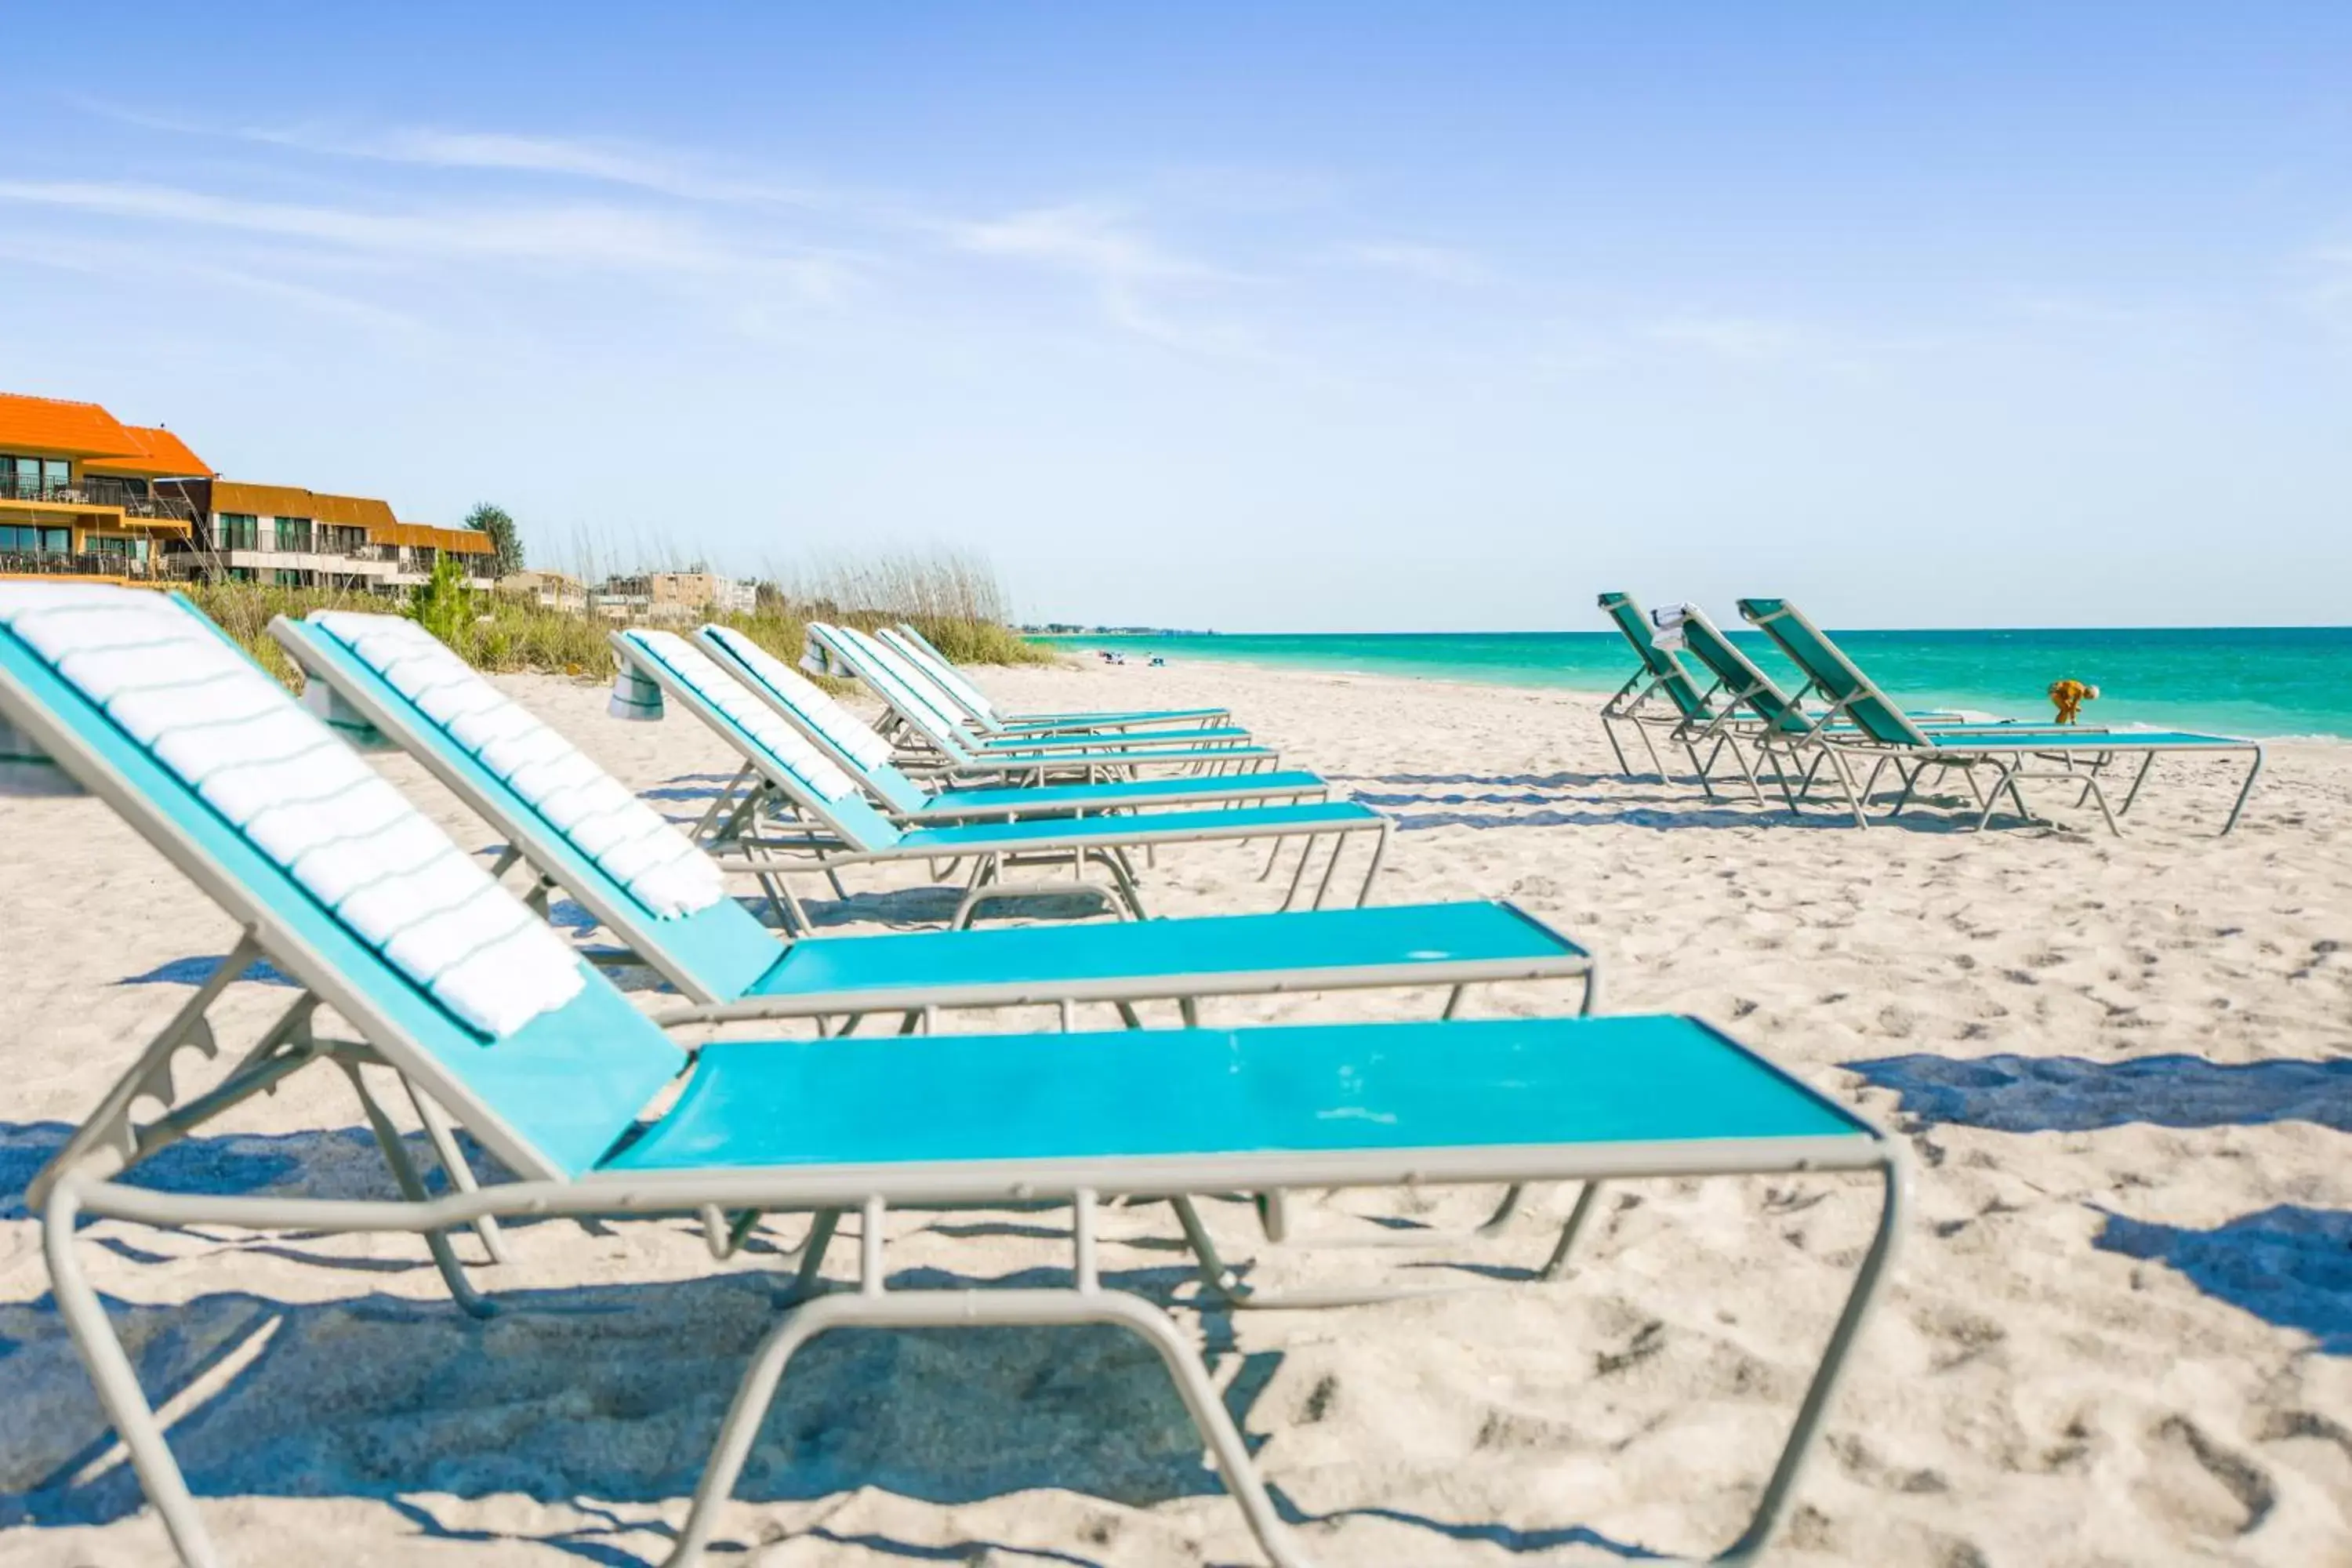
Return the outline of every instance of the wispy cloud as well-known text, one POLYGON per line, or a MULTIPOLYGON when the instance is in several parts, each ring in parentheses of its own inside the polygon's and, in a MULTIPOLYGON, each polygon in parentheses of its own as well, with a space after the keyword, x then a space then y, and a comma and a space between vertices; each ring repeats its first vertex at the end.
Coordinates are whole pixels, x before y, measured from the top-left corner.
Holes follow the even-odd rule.
POLYGON ((318 153, 444 169, 491 171, 562 176, 624 186, 698 202, 814 206, 834 205, 840 198, 810 187, 722 175, 674 155, 625 142, 417 127, 354 135, 312 125, 280 128, 246 128, 235 133, 246 140, 318 153))
POLYGON ((143 281, 178 278, 260 298, 363 327, 388 339, 417 342, 440 337, 440 328, 428 319, 339 291, 218 260, 192 260, 184 248, 71 240, 46 235, 33 239, 0 237, 0 260, 109 279, 143 281))
POLYGON ((299 240, 351 251, 414 260, 509 261, 549 267, 676 275, 758 272, 787 279, 814 300, 834 299, 849 281, 850 268, 837 257, 756 250, 719 236, 691 219, 604 205, 523 207, 508 205, 415 206, 394 210, 249 200, 178 187, 131 183, 0 180, 0 202, 145 223, 215 228, 299 240))
MULTIPOLYGON (((85 111, 178 136, 233 141, 296 157, 328 158, 410 171, 381 190, 333 200, 283 199, 270 187, 220 190, 216 177, 170 183, 13 177, 0 180, 0 205, 114 222, 202 227, 300 242, 309 257, 395 268, 443 264, 609 272, 711 284, 755 279, 804 302, 831 303, 893 269, 950 258, 1024 267, 1074 279, 1101 321, 1123 332, 1171 348, 1229 356, 1265 353, 1254 330, 1206 318, 1208 296, 1251 280, 1163 241, 1135 200, 1040 204, 978 216, 950 205, 786 180, 639 142, 525 132, 309 120, 282 123, 186 122, 110 102, 79 100, 85 111), (791 228, 822 224, 826 244, 803 243, 791 228), (504 177, 496 187, 456 177, 467 172, 504 177)), ((1477 273, 1472 258, 1430 247, 1370 245, 1350 261, 1460 283, 1477 273)), ((1294 205, 1307 195, 1297 177, 1250 184, 1244 171, 1219 170, 1206 182, 1227 204, 1294 205)))
POLYGON ((958 247, 977 254, 1013 258, 1041 263, 1096 279, 1131 282, 1148 279, 1197 279, 1218 276, 1217 270, 1170 252, 1135 227, 1129 212, 1106 205, 1079 204, 1027 210, 992 220, 958 225, 951 231, 958 247))
POLYGON ((1776 319, 1721 314, 1684 312, 1653 321, 1643 331, 1654 342, 1724 359, 1748 362, 1764 362, 1788 358, 1806 345, 1808 334, 1792 323, 1776 319))
POLYGON ((161 115, 100 100, 76 98, 69 100, 86 111, 123 123, 183 135, 238 141, 323 156, 425 167, 549 175, 617 185, 694 201, 813 206, 830 205, 842 198, 809 186, 729 175, 677 153, 623 140, 411 126, 363 129, 315 121, 279 124, 231 124, 161 115))
POLYGON ((966 253, 1026 262, 1072 275, 1089 284, 1106 319, 1126 331, 1168 347, 1232 357, 1261 357, 1265 352, 1255 334, 1233 324, 1183 321, 1170 312, 1164 293, 1236 280, 1233 273, 1170 250, 1141 229, 1129 210, 1104 204, 1076 204, 1024 210, 996 219, 950 226, 950 243, 966 253))
POLYGON ((1467 287, 1493 281, 1493 270, 1479 258, 1464 250, 1433 245, 1391 241, 1356 243, 1339 247, 1335 256, 1343 263, 1402 274, 1433 282, 1467 287))

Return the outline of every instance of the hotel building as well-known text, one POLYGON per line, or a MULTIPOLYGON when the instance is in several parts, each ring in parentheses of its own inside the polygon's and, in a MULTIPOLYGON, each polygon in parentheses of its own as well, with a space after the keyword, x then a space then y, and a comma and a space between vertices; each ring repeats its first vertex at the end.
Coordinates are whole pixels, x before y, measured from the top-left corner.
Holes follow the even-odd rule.
POLYGON ((480 531, 400 522, 384 500, 224 479, 169 430, 123 425, 98 405, 0 393, 0 575, 148 583, 227 578, 287 585, 402 590, 424 581, 445 556, 463 562, 475 586, 488 587, 494 575, 495 546, 480 531))
POLYGON ((124 426, 97 405, 0 394, 0 575, 38 574, 106 581, 146 580, 160 575, 165 556, 191 546, 197 537, 200 499, 190 488, 209 486, 214 473, 178 437, 164 429, 124 426))

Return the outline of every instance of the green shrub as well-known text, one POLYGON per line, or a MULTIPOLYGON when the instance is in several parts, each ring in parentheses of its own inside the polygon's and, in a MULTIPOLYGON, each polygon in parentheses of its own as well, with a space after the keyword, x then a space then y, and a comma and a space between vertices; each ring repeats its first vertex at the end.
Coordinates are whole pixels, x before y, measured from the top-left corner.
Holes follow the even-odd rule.
POLYGON ((408 616, 441 642, 470 658, 469 644, 475 637, 474 595, 467 583, 467 569, 454 557, 443 557, 426 580, 411 589, 408 616))

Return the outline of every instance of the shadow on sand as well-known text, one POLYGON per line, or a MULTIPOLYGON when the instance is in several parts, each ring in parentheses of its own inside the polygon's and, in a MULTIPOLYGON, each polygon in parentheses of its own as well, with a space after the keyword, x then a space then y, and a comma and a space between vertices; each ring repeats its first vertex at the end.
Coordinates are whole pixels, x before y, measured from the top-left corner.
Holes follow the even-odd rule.
POLYGON ((2352 1356, 2352 1213, 2281 1205, 2203 1230, 2148 1223, 2109 1213, 2095 1244, 2102 1249, 2163 1263, 2183 1273, 2201 1289, 2273 1324, 2310 1333, 2323 1354, 2352 1356))
POLYGON ((2225 1065, 2182 1054, 2101 1062, 2080 1058, 2000 1055, 1969 1059, 1919 1054, 1843 1063, 1872 1085, 1898 1091, 1902 1111, 1925 1122, 1956 1124, 2007 1132, 2082 1131, 2137 1123, 2184 1129, 2308 1121, 2343 1131, 2352 1131, 2352 1058, 2225 1065))
MULTIPOLYGON (((2006 1055, 1960 1059, 1923 1054, 1844 1063, 1871 1084, 1898 1091, 1903 1111, 1923 1123, 1968 1126, 2008 1133, 2078 1132, 2137 1124, 2184 1129, 2254 1126, 2294 1120, 2352 1132, 2352 1058, 2218 1064, 2193 1056, 2169 1055, 2112 1062, 2006 1055)), ((2096 1247, 2175 1268, 2206 1292, 2277 1326, 2310 1333, 2325 1354, 2352 1355, 2352 1213, 2282 1205, 2202 1230, 2147 1222, 2108 1211, 2096 1247)))
MULTIPOLYGON (((171 1445, 197 1498, 347 1497, 384 1502, 420 1536, 460 1542, 530 1539, 586 1562, 620 1565, 658 1559, 679 1522, 742 1369, 776 1317, 765 1273, 737 1271, 679 1281, 496 1291, 502 1315, 478 1322, 441 1301, 369 1294, 299 1303, 235 1290, 163 1307, 110 1298, 106 1306, 152 1400, 219 1384, 171 1426, 171 1445), (444 1523, 429 1494, 469 1500, 508 1494, 569 1507, 569 1516, 510 1534, 444 1523), (607 1510, 660 1504, 661 1523, 607 1510)), ((744 1502, 810 1502, 871 1488, 948 1506, 1053 1487, 1134 1507, 1223 1491, 1181 1402, 1151 1349, 1115 1329, 973 1328, 945 1331, 846 1330, 819 1338, 793 1360, 734 1494, 744 1502)), ((0 1422, 0 1527, 105 1525, 143 1507, 52 1300, 0 1304, 0 1352, 11 1408, 37 1417, 0 1422)), ((393 1189, 368 1133, 357 1128, 281 1135, 193 1137, 141 1166, 143 1183, 182 1191, 384 1198, 393 1189)), ((1582 1544, 1637 1562, 1657 1554, 1588 1528, 1440 1519, 1380 1504, 1307 1514, 1276 1489, 1276 1506, 1294 1525, 1360 1516, 1429 1532, 1432 1542, 1486 1543, 1517 1554, 1582 1544)), ((1110 1538, 1034 1544, 973 1539, 949 1547, 812 1526, 814 1539, 915 1562, 1117 1563, 1110 1538)), ((1241 1352, 1223 1312, 1187 1313, 1244 1434, 1283 1360, 1280 1352, 1241 1352)), ((69 1130, 42 1122, 0 1126, 0 1214, 22 1219, 24 1186, 69 1130)), ((1058 1264, 982 1279, 927 1266, 893 1272, 892 1288, 922 1290, 1066 1286, 1058 1264)), ((429 1268, 420 1247, 414 1259, 332 1257, 236 1240, 223 1245, 363 1274, 429 1268)), ((1104 1284, 1165 1302, 1194 1279, 1188 1266, 1106 1271, 1104 1284)), ((163 1262, 136 1228, 110 1225, 79 1244, 137 1262, 163 1262)), ((954 1235, 971 1223, 943 1216, 937 1227, 954 1235)))

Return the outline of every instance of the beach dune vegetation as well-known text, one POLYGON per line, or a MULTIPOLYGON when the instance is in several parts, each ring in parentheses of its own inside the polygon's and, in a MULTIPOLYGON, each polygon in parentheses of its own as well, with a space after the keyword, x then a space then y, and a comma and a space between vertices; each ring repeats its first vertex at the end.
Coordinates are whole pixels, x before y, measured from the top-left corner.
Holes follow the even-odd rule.
MULTIPOLYGON (((404 603, 360 590, 281 586, 230 581, 186 585, 187 595, 249 653, 290 687, 299 687, 299 676, 266 628, 278 615, 297 618, 323 608, 382 613, 396 607, 412 616, 478 668, 492 671, 540 670, 601 681, 614 673, 607 636, 625 624, 595 608, 559 610, 511 593, 471 591, 436 576, 404 603)), ((703 616, 737 628, 782 658, 795 662, 803 652, 806 622, 824 619, 866 629, 908 621, 957 663, 1049 663, 1055 655, 1006 625, 1003 587, 984 563, 961 555, 908 553, 830 563, 797 575, 774 574, 761 581, 752 612, 703 616)))

